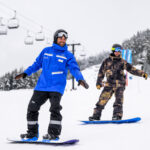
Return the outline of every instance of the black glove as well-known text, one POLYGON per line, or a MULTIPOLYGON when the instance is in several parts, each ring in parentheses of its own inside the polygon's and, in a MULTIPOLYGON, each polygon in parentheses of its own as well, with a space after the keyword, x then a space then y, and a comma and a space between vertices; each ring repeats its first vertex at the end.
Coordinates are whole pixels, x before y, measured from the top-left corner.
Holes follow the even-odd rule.
POLYGON ((85 88, 88 89, 89 87, 89 86, 86 82, 85 80, 79 80, 78 82, 78 86, 81 85, 85 88))
POLYGON ((96 85, 96 87, 99 91, 103 86, 104 88, 104 82, 100 83, 97 82, 96 85))
POLYGON ((17 80, 17 79, 24 78, 22 79, 26 78, 27 74, 26 73, 22 73, 18 75, 14 78, 17 80))
POLYGON ((142 75, 145 79, 146 81, 148 77, 148 74, 147 73, 143 73, 142 75))
POLYGON ((102 86, 100 85, 96 85, 96 87, 99 91, 100 90, 102 86))

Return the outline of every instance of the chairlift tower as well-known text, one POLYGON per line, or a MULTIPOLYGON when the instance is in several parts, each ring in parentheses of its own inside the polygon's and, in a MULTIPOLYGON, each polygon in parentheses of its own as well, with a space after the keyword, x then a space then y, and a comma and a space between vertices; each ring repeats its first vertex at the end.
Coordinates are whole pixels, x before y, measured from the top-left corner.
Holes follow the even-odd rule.
MULTIPOLYGON (((71 44, 67 44, 67 45, 72 47, 72 52, 75 57, 75 46, 80 46, 82 44, 78 43, 73 43, 71 44)), ((74 82, 74 77, 72 75, 72 89, 70 90, 75 90, 75 83, 74 85, 75 80, 74 82)))

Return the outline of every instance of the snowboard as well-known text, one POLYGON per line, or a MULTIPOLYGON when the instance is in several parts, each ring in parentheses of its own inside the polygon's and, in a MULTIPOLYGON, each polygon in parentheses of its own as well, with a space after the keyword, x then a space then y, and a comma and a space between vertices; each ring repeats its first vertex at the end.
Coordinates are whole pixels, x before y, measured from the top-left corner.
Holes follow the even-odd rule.
POLYGON ((7 138, 8 141, 15 144, 34 144, 49 145, 56 145, 54 146, 65 145, 63 146, 68 145, 72 145, 77 143, 78 142, 80 141, 77 139, 73 139, 64 141, 58 140, 50 140, 52 141, 48 140, 36 140, 38 141, 31 140, 17 139, 13 139, 7 138))
POLYGON ((127 119, 123 120, 106 120, 92 121, 84 121, 84 120, 80 122, 84 123, 81 125, 95 124, 118 124, 131 123, 135 123, 141 120, 141 118, 140 117, 136 117, 136 118, 127 119))

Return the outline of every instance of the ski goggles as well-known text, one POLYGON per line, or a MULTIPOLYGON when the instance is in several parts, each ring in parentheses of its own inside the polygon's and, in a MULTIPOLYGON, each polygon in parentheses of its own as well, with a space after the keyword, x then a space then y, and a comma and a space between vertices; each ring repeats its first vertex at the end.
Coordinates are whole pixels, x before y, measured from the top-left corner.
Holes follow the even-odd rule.
POLYGON ((67 34, 64 32, 59 32, 57 36, 59 38, 64 36, 66 39, 68 38, 68 34, 67 34))
POLYGON ((113 46, 112 51, 117 52, 121 52, 123 50, 119 47, 116 47, 115 49, 113 46))

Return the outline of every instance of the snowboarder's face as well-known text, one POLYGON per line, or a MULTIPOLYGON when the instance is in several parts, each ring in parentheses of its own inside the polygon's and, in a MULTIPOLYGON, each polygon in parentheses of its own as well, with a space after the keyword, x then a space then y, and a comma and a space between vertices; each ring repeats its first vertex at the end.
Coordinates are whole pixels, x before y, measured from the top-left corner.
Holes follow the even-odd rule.
POLYGON ((57 44, 61 46, 62 48, 66 43, 66 39, 63 35, 62 37, 57 38, 57 44))
POLYGON ((114 52, 115 56, 118 57, 120 56, 120 52, 114 52))

